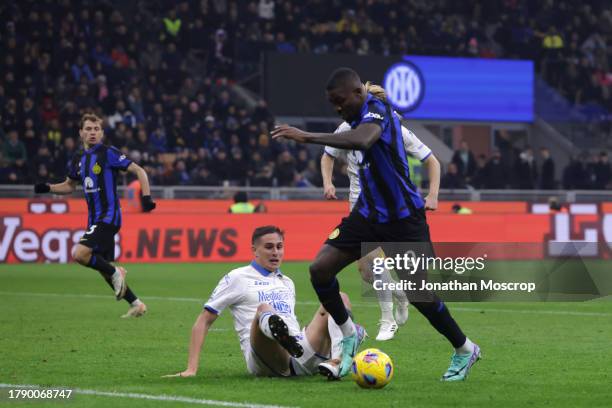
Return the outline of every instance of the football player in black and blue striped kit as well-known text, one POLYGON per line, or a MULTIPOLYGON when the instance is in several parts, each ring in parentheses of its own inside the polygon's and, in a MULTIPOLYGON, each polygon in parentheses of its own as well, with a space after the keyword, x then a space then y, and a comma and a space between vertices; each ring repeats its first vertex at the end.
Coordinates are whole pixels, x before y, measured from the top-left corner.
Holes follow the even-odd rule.
MULTIPOLYGON (((338 369, 338 376, 346 375, 357 347, 354 325, 342 302, 336 275, 344 268, 361 257, 361 242, 406 242, 423 243, 432 257, 433 249, 426 220, 424 202, 410 178, 409 168, 403 142, 400 119, 389 104, 367 93, 358 74, 350 68, 338 68, 329 78, 326 89, 327 97, 343 120, 351 125, 351 130, 332 134, 310 133, 285 125, 278 126, 272 133, 273 138, 286 138, 302 143, 310 143, 360 151, 359 174, 361 193, 353 210, 331 234, 310 266, 311 281, 321 303, 341 328, 344 336, 342 357, 338 369)), ((444 303, 432 292, 420 293, 417 300, 410 299, 411 294, 407 293, 411 302, 428 320, 432 326, 449 340, 455 350, 451 359, 451 365, 442 377, 444 381, 464 380, 475 362, 480 358, 480 348, 466 337, 455 321, 444 303)), ((424 279, 425 271, 421 271, 420 279, 424 279)))
POLYGON ((146 313, 147 307, 128 286, 125 279, 126 271, 123 267, 110 264, 114 261, 115 234, 120 230, 122 218, 120 204, 116 186, 118 171, 127 171, 137 176, 143 193, 142 206, 144 212, 151 212, 156 206, 150 195, 150 188, 146 171, 131 161, 116 148, 102 144, 103 134, 102 119, 93 114, 84 114, 79 123, 79 132, 83 145, 83 150, 76 153, 70 163, 66 180, 57 184, 40 183, 35 185, 35 193, 71 194, 78 184, 82 185, 88 207, 88 221, 87 230, 73 251, 75 261, 98 271, 114 291, 117 300, 125 299, 130 305, 127 313, 121 317, 139 317, 146 313))

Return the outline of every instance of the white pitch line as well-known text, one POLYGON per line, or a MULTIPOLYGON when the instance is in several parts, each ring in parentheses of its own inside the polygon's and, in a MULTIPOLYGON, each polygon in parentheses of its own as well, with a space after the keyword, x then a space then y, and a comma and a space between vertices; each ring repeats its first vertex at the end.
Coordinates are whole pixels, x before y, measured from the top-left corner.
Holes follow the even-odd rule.
POLYGON ((200 399, 188 397, 168 395, 163 394, 159 395, 135 393, 113 392, 86 389, 74 388, 66 386, 42 386, 31 384, 12 384, 0 383, 0 388, 31 389, 70 389, 76 394, 122 398, 127 398, 148 400, 172 402, 180 402, 190 404, 231 407, 248 408, 297 408, 285 406, 235 402, 218 400, 200 399))
MULTIPOLYGON (((530 310, 512 309, 490 308, 451 307, 451 311, 472 312, 479 313, 486 312, 526 314, 557 315, 580 316, 607 317, 612 317, 612 313, 594 312, 567 311, 553 310, 530 310)), ((17 292, 0 291, 0 295, 28 296, 49 297, 64 297, 87 298, 100 298, 107 299, 111 297, 106 295, 86 294, 54 293, 17 292)), ((143 300, 153 300, 203 303, 203 299, 196 298, 180 297, 146 296, 143 300)), ((378 304, 374 302, 353 302, 353 306, 379 308, 378 304)), ((296 304, 307 305, 318 305, 318 302, 310 301, 297 301, 296 304)))

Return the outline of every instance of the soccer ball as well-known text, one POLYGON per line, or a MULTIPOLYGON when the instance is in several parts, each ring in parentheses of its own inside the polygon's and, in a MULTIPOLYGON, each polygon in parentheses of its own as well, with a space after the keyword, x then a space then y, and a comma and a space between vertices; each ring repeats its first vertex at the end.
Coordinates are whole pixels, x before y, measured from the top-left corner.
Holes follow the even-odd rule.
POLYGON ((393 363, 388 355, 378 349, 370 348, 359 352, 354 358, 352 362, 350 371, 353 379, 361 388, 382 388, 390 382, 394 373, 393 363))

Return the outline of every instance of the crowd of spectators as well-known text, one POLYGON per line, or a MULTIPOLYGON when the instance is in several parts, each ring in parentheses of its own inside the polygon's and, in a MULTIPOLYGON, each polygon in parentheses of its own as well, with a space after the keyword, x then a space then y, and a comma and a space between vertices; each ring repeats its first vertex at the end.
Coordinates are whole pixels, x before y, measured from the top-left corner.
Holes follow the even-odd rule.
POLYGON ((571 190, 581 189, 588 190, 602 190, 612 188, 612 170, 607 151, 602 151, 595 154, 584 153, 573 157, 571 161, 563 170, 560 178, 556 177, 556 164, 547 148, 541 148, 537 157, 532 148, 528 146, 523 149, 506 148, 494 149, 490 156, 481 153, 477 158, 471 150, 467 142, 462 141, 459 149, 455 151, 451 161, 447 166, 445 173, 441 180, 441 188, 450 189, 512 189, 529 190, 533 189, 550 190, 558 189, 571 190))
POLYGON ((226 47, 232 11, 222 9, 222 2, 176 2, 174 7, 161 10, 152 9, 152 3, 140 2, 131 12, 120 3, 60 1, 7 1, 0 9, 4 25, 0 31, 0 46, 3 50, 0 72, 0 183, 22 184, 42 180, 63 180, 67 163, 80 146, 78 121, 82 113, 92 111, 103 117, 106 142, 114 145, 145 167, 155 185, 216 185, 225 184, 265 186, 312 185, 320 182, 314 159, 308 150, 274 142, 268 135, 274 120, 264 101, 250 108, 233 93, 231 67, 234 56, 226 47))
MULTIPOLYGON (((308 150, 270 140, 268 133, 275 120, 263 101, 250 108, 233 92, 233 81, 252 72, 262 51, 325 53, 337 52, 364 55, 412 54, 534 59, 543 76, 576 103, 591 101, 610 107, 612 10, 606 1, 542 1, 494 0, 488 1, 402 0, 262 0, 138 1, 6 0, 0 8, 0 60, 0 183, 24 184, 42 179, 57 180, 64 178, 66 163, 79 146, 77 123, 82 112, 92 111, 105 118, 106 139, 144 166, 155 184, 305 186, 321 184, 316 157, 308 150)), ((492 176, 476 177, 485 168, 495 161, 495 152, 490 159, 479 157, 464 168, 458 160, 449 169, 449 180, 455 170, 466 183, 476 179, 484 187, 492 176)), ((516 171, 537 173, 531 166, 518 166, 516 171)), ((534 175, 532 185, 539 186, 534 175)))

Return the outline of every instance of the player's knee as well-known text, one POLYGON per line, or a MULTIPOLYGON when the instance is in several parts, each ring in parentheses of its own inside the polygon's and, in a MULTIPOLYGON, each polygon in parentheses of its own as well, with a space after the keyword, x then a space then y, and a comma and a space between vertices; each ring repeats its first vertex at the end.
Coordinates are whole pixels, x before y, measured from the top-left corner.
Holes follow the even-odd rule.
POLYGON ((265 303, 262 303, 258 305, 256 312, 256 316, 260 317, 259 316, 261 313, 272 310, 272 308, 269 304, 265 303))
POLYGON ((360 262, 359 264, 358 262, 358 270, 363 280, 367 283, 372 284, 373 282, 372 275, 371 271, 367 266, 360 262))
POLYGON ((325 283, 329 281, 332 277, 322 266, 320 262, 315 261, 310 265, 309 269, 311 281, 315 284, 325 283))
POLYGON ((91 254, 90 249, 81 245, 80 245, 75 248, 73 255, 73 259, 78 263, 86 266, 89 261, 91 254))

